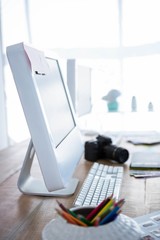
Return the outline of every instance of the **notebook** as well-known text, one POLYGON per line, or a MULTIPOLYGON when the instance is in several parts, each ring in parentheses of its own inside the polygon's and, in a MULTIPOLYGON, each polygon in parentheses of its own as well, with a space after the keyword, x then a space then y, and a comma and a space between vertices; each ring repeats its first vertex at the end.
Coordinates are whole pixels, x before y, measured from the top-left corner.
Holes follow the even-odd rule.
POLYGON ((160 169, 160 152, 150 152, 146 151, 148 152, 137 152, 133 153, 131 160, 130 169, 155 169, 153 170, 157 169, 160 169))

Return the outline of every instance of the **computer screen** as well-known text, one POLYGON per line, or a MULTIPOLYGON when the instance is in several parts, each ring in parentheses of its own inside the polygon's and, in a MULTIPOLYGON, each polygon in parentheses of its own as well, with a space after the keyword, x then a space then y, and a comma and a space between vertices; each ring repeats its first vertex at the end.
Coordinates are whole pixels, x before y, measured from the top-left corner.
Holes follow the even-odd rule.
MULTIPOLYGON (((58 60, 44 54, 43 52, 38 50, 23 43, 20 43, 7 47, 7 54, 9 62, 20 99, 22 105, 29 129, 35 152, 37 156, 43 177, 46 189, 33 181, 32 186, 31 183, 33 179, 25 175, 27 175, 25 171, 27 163, 25 163, 25 167, 22 168, 21 177, 21 181, 23 181, 23 192, 27 193, 45 195, 61 195, 61 189, 62 191, 62 195, 68 195, 73 192, 72 185, 76 185, 78 181, 72 181, 72 175, 83 153, 83 142, 81 138, 80 132, 77 126, 74 112, 66 84, 64 83, 58 60), (71 192, 66 190, 71 188, 71 192)), ((30 155, 24 160, 27 162, 30 155)))
POLYGON ((50 69, 50 73, 51 77, 47 77, 44 75, 34 74, 38 90, 41 97, 42 105, 45 112, 46 117, 48 121, 49 127, 51 131, 54 142, 56 146, 57 147, 75 127, 75 123, 69 102, 62 79, 62 77, 58 63, 58 61, 54 59, 49 58, 45 58, 48 64, 50 69), (47 80, 47 85, 46 83, 47 80))

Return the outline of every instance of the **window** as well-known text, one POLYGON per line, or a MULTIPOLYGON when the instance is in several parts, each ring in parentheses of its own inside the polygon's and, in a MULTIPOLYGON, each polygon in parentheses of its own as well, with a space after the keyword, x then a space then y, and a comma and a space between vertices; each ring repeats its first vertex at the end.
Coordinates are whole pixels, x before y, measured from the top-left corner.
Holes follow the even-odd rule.
MULTIPOLYGON (((61 56, 68 58, 76 58, 81 65, 86 65, 91 68, 91 85, 92 111, 99 116, 105 115, 108 111, 107 106, 107 102, 102 99, 111 89, 117 89, 122 93, 118 98, 119 106, 118 111, 122 113, 131 112, 131 107, 132 97, 135 96, 137 101, 137 112, 148 112, 150 102, 152 103, 154 112, 158 113, 160 109, 159 81, 160 77, 160 30, 159 26, 160 18, 160 0, 136 0, 132 1, 128 0, 62 0, 39 0, 29 1, 21 0, 13 1, 1 0, 1 6, 2 30, 4 53, 7 45, 22 41, 31 42, 34 46, 51 49, 61 56)), ((16 91, 12 77, 11 78, 9 67, 5 63, 5 89, 7 105, 8 131, 10 142, 16 142, 25 139, 28 135, 28 131, 16 91)))
POLYGON ((30 1, 30 19, 31 23, 32 41, 37 45, 46 46, 49 48, 78 48, 113 47, 117 47, 119 38, 118 37, 119 30, 118 27, 118 13, 117 0, 108 1, 104 0, 85 0, 55 0, 51 1, 47 0, 46 1, 40 0, 30 1))

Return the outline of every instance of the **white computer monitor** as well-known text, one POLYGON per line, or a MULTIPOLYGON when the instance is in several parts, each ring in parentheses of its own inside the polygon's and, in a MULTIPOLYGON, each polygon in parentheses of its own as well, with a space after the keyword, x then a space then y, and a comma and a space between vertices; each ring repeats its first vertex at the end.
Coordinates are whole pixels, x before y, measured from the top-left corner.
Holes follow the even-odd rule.
POLYGON ((19 43, 8 47, 7 48, 7 55, 17 89, 24 112, 27 122, 31 137, 31 141, 28 149, 19 179, 18 184, 20 190, 25 193, 32 194, 52 196, 64 196, 73 194, 79 181, 72 178, 73 173, 83 153, 83 142, 81 138, 80 132, 77 126, 75 116, 66 85, 64 83, 58 60, 51 57, 46 56, 43 52, 36 49, 23 43, 19 43), (30 170, 34 156, 34 152, 36 153, 44 181, 44 184, 30 175, 30 170))

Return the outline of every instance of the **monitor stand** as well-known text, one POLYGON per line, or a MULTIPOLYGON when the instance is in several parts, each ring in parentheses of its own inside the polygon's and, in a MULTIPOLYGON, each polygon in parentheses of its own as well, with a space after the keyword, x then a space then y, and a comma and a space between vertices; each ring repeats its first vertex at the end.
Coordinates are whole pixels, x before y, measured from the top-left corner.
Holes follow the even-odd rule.
POLYGON ((17 184, 20 191, 25 194, 31 195, 50 196, 64 197, 67 196, 74 194, 75 191, 77 187, 79 180, 75 178, 72 178, 71 180, 65 188, 58 190, 50 192, 47 189, 43 180, 35 178, 36 177, 31 176, 31 169, 34 157, 35 157, 35 149, 32 141, 31 139, 25 156, 25 157, 24 161, 17 184))

